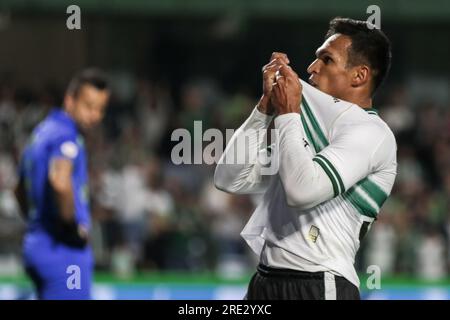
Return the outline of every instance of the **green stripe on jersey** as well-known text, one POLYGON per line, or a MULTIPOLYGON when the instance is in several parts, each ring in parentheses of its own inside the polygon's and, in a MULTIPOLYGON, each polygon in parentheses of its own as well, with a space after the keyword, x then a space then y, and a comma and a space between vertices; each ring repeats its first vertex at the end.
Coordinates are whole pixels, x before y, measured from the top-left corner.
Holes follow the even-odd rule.
POLYGON ((356 185, 351 188, 343 195, 345 200, 348 200, 358 211, 361 214, 369 217, 376 218, 377 215, 388 196, 388 194, 384 191, 375 183, 368 178, 365 178, 357 183, 356 185))
POLYGON ((319 141, 318 142, 324 147, 328 146, 328 142, 322 130, 321 129, 319 124, 310 108, 308 103, 305 97, 303 95, 302 98, 302 102, 307 117, 312 126, 313 131, 315 132, 317 136, 319 141))
POLYGON ((325 172, 329 178, 331 182, 333 187, 334 196, 335 198, 338 194, 339 196, 339 188, 335 177, 334 176, 332 172, 321 158, 316 157, 312 159, 314 161, 320 165, 325 172))
POLYGON ((372 114, 378 115, 378 110, 373 108, 366 108, 368 109, 364 109, 367 113, 372 114))
POLYGON ((343 195, 344 199, 350 202, 360 214, 373 218, 376 218, 377 214, 379 210, 374 203, 370 201, 370 200, 364 192, 359 187, 353 186, 343 195))
POLYGON ((315 140, 316 139, 313 139, 311 131, 304 117, 303 112, 301 115, 302 126, 303 125, 307 138, 307 139, 311 144, 314 148, 314 149, 317 154, 321 149, 320 147, 315 140))
MULTIPOLYGON (((314 145, 318 148, 316 148, 316 153, 320 152, 325 146, 321 141, 319 138, 318 134, 316 132, 316 128, 315 130, 310 119, 307 115, 305 111, 302 112, 304 123, 308 130, 314 145)), ((303 111, 304 109, 305 107, 302 105, 303 111)))
POLYGON ((319 159, 323 160, 327 167, 332 171, 333 175, 332 175, 334 180, 338 187, 338 194, 340 194, 344 192, 345 191, 345 187, 341 177, 340 176, 338 172, 329 160, 322 155, 321 154, 317 154, 314 159, 319 159))
POLYGON ((366 178, 357 183, 357 186, 361 186, 364 190, 377 204, 380 209, 388 197, 388 194, 383 190, 375 183, 368 178, 366 178))

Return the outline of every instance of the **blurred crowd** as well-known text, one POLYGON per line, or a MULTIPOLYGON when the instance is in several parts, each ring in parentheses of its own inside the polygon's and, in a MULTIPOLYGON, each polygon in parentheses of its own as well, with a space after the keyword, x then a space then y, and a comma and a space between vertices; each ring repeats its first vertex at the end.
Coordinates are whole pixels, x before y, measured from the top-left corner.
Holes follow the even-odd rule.
MULTIPOLYGON (((103 124, 87 135, 90 175, 90 199, 93 222, 92 238, 97 270, 111 271, 122 277, 132 276, 136 272, 151 270, 164 271, 213 271, 224 275, 235 276, 253 270, 257 260, 240 237, 240 233, 259 199, 248 196, 230 195, 215 189, 212 178, 215 166, 206 164, 176 165, 171 161, 171 150, 178 141, 172 141, 171 134, 176 128, 184 128, 193 133, 195 120, 202 120, 202 128, 236 129, 249 114, 258 99, 255 95, 244 90, 228 94, 214 80, 207 78, 192 79, 175 90, 166 83, 122 73, 112 73, 113 97, 103 124)), ((434 279, 446 277, 450 269, 450 102, 440 104, 424 99, 411 102, 409 88, 404 85, 384 87, 383 99, 375 106, 396 135, 398 144, 398 175, 393 191, 368 235, 364 240, 356 261, 357 269, 364 273, 368 265, 379 265, 383 274, 402 274, 434 279)), ((21 242, 25 228, 12 193, 17 178, 16 173, 17 161, 31 131, 50 109, 60 103, 64 89, 50 86, 34 91, 14 85, 12 81, 4 81, 0 87, 0 273, 13 273, 20 265, 21 242)))

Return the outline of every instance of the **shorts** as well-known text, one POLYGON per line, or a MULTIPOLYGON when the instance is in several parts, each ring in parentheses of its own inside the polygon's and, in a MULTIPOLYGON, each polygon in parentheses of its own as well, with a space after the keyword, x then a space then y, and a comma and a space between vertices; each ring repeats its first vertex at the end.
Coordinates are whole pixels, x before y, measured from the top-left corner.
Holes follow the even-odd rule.
POLYGON ((249 300, 360 300, 360 294, 359 290, 353 283, 342 277, 336 276, 328 272, 307 272, 285 269, 272 268, 260 264, 257 269, 249 284, 246 299, 249 300))
POLYGON ((86 300, 91 299, 91 287, 94 262, 91 248, 87 244, 84 248, 72 247, 57 241, 48 233, 41 231, 27 233, 24 240, 23 249, 23 253, 25 269, 35 286, 38 299, 86 300))

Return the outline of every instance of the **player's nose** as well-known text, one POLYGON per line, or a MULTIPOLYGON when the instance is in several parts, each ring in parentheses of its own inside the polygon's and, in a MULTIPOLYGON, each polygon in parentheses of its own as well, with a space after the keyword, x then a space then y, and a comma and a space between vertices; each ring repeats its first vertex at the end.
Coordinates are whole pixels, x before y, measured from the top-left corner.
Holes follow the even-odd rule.
POLYGON ((319 61, 320 60, 316 59, 308 66, 307 70, 308 74, 318 73, 319 71, 319 61))

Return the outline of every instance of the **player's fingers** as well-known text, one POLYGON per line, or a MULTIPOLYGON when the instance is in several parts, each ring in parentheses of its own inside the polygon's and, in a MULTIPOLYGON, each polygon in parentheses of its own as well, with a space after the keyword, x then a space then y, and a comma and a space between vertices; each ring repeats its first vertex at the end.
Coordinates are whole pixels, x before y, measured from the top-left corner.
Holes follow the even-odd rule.
POLYGON ((278 82, 274 82, 272 86, 272 90, 273 94, 275 97, 279 97, 280 88, 280 84, 278 82))
POLYGON ((264 66, 263 66, 262 70, 264 73, 264 70, 272 68, 278 68, 282 66, 282 65, 286 65, 286 63, 280 59, 273 59, 272 61, 264 66))
POLYGON ((275 82, 272 87, 272 99, 279 102, 281 98, 284 95, 282 94, 283 88, 283 83, 282 81, 280 82, 275 82))
POLYGON ((276 74, 275 79, 275 83, 280 86, 283 87, 285 84, 287 80, 285 77, 279 74, 276 74))
POLYGON ((286 65, 282 65, 279 70, 280 75, 287 77, 292 75, 292 70, 293 72, 292 68, 286 65))
POLYGON ((271 64, 264 66, 262 70, 264 74, 264 72, 269 72, 273 71, 275 72, 280 69, 282 65, 276 64, 271 64))
POLYGON ((273 66, 266 68, 266 69, 263 73, 263 78, 264 82, 272 82, 276 81, 276 75, 279 70, 281 66, 277 65, 273 65, 273 66))
POLYGON ((289 64, 290 62, 287 55, 285 53, 279 52, 273 52, 271 56, 271 60, 277 59, 277 58, 283 61, 284 63, 289 64))
POLYGON ((278 69, 275 73, 275 80, 277 81, 283 77, 280 73, 280 72, 278 69))
POLYGON ((289 61, 289 60, 282 57, 276 57, 272 59, 271 59, 269 63, 269 64, 276 63, 286 64, 287 65, 289 61))
POLYGON ((268 83, 266 84, 273 83, 275 80, 275 71, 265 71, 265 73, 263 75, 263 79, 264 83, 268 83))
POLYGON ((297 73, 289 66, 285 65, 283 65, 279 70, 280 75, 281 75, 287 78, 293 79, 297 79, 298 77, 297 73))

